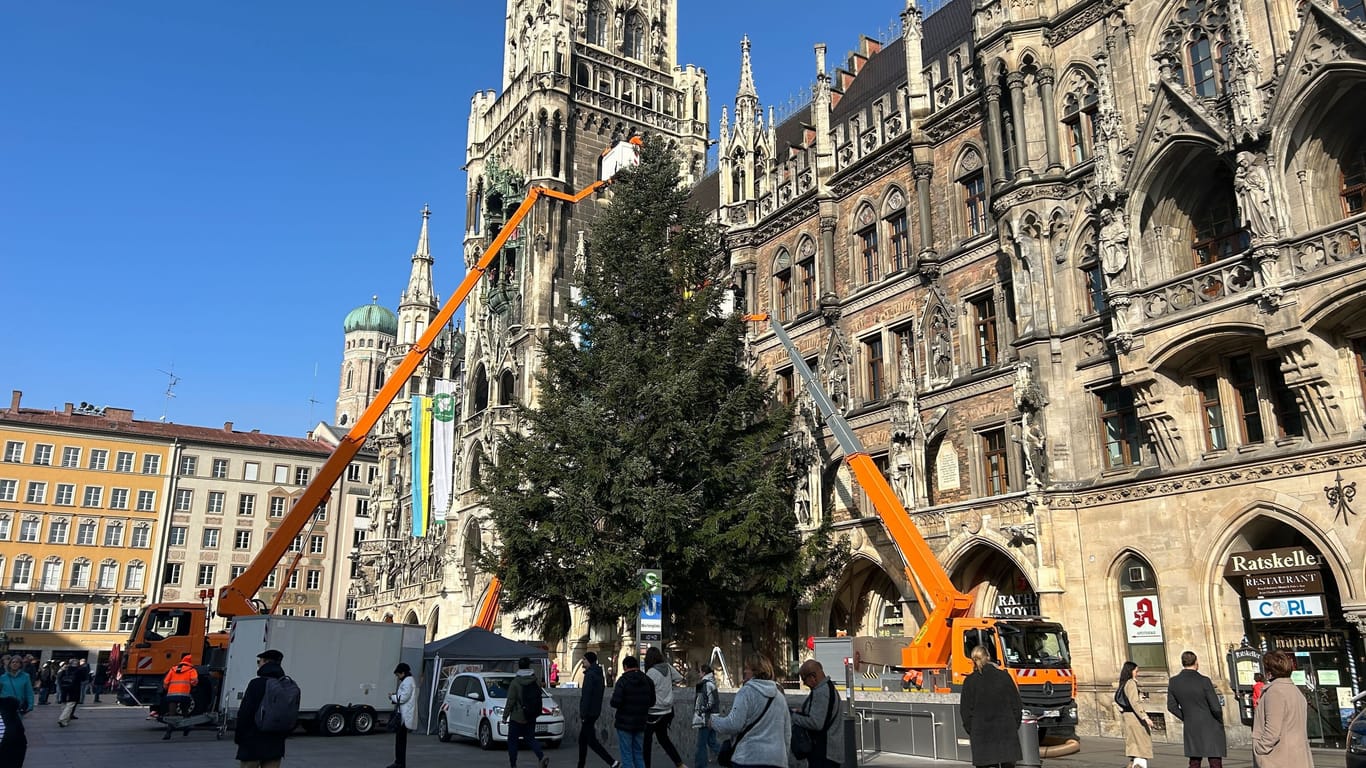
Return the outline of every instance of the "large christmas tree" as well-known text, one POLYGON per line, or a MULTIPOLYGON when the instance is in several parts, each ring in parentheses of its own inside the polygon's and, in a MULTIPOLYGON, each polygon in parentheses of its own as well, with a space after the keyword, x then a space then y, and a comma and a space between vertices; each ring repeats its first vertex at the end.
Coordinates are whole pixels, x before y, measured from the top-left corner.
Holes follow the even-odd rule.
POLYGON ((637 569, 661 568, 665 579, 665 611, 678 618, 677 632, 686 637, 699 622, 731 628, 763 616, 765 634, 782 631, 797 600, 826 579, 835 555, 825 528, 802 540, 795 518, 783 438, 791 417, 768 386, 743 367, 745 320, 717 311, 730 279, 719 230, 688 202, 673 155, 661 140, 646 140, 637 166, 620 173, 610 190, 611 202, 595 223, 584 270, 574 276, 583 293, 567 327, 553 329, 546 340, 537 406, 524 412, 526 432, 503 437, 481 483, 500 541, 484 560, 504 581, 504 606, 524 612, 548 638, 563 637, 569 604, 585 608, 592 622, 613 624, 634 614, 642 598, 637 569))

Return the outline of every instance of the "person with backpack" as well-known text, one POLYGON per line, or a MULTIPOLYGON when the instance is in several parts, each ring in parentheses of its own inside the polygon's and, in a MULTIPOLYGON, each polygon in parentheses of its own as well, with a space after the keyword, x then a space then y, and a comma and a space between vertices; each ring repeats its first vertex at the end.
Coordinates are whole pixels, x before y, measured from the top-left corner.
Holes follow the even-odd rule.
POLYGON ((643 748, 644 768, 651 768, 652 758, 652 742, 656 738, 675 768, 686 768, 677 749, 671 740, 669 732, 674 718, 673 695, 673 686, 684 681, 675 668, 665 661, 662 651, 658 647, 650 646, 645 654, 644 665, 647 675, 655 686, 655 702, 649 711, 649 727, 645 730, 643 748))
POLYGON ((281 730, 288 719, 288 713, 279 710, 286 709, 288 704, 285 687, 293 686, 293 715, 297 718, 298 706, 297 687, 291 682, 286 686, 279 681, 288 680, 282 667, 283 655, 279 650, 269 649, 257 655, 257 677, 249 682, 244 692, 237 715, 234 741, 237 745, 236 758, 240 763, 240 768, 278 768, 285 753, 285 740, 292 726, 287 730, 281 730), (273 681, 277 689, 269 697, 267 688, 273 681), (262 713, 263 703, 268 712, 262 713))
POLYGON ((540 768, 549 768, 549 758, 545 756, 541 745, 535 737, 535 724, 542 711, 541 687, 527 656, 518 659, 518 671, 509 686, 503 714, 503 718, 508 730, 508 754, 511 768, 516 768, 519 745, 524 738, 538 759, 540 768))
POLYGON ((587 753, 591 749, 611 768, 620 768, 620 763, 614 760, 611 755, 596 738, 596 722, 600 718, 605 689, 604 670, 599 666, 596 653, 589 651, 584 654, 584 668, 580 709, 581 726, 578 739, 578 757, 577 768, 585 768, 587 753))
POLYGON ((48 699, 55 689, 56 683, 57 665, 55 661, 50 661, 41 667, 39 674, 40 685, 38 705, 48 705, 48 699))
POLYGON ((80 719, 75 713, 80 697, 83 680, 79 674, 77 662, 73 660, 68 660, 57 674, 57 684, 60 697, 59 701, 63 706, 58 722, 59 727, 67 727, 73 719, 80 719))
POLYGON ((644 768, 643 746, 644 734, 648 726, 648 712, 655 700, 655 686, 646 674, 641 672, 636 657, 627 656, 622 659, 622 674, 616 679, 610 703, 615 710, 614 726, 617 732, 620 751, 620 768, 644 768))
MULTIPOLYGON (((840 721, 842 706, 839 694, 833 682, 825 674, 820 661, 809 659, 799 667, 799 678, 810 688, 810 693, 800 708, 791 711, 794 735, 801 729, 807 733, 803 751, 793 750, 798 758, 808 760, 808 768, 838 768, 844 758, 843 725, 840 721)), ((802 739, 794 739, 794 746, 802 739)))
POLYGON ((395 693, 390 695, 390 701, 396 705, 396 709, 390 718, 397 718, 397 725, 388 727, 395 733, 395 760, 387 768, 405 768, 407 736, 409 731, 414 729, 416 722, 416 685, 411 673, 411 667, 406 663, 400 663, 395 667, 394 673, 399 682, 395 693))
POLYGON ((1153 759, 1153 749, 1151 735, 1152 721, 1145 712, 1133 705, 1137 702, 1141 702, 1141 694, 1136 678, 1138 667, 1134 661, 1126 661, 1122 666, 1115 697, 1115 703, 1120 708, 1125 742, 1125 754, 1129 759, 1129 767, 1134 768, 1147 768, 1148 760, 1153 759))
POLYGON ((705 664, 700 669, 702 676, 695 689, 693 728, 697 730, 695 760, 693 768, 707 768, 711 751, 719 753, 720 745, 715 731, 711 726, 711 717, 719 712, 719 694, 712 667, 705 664))

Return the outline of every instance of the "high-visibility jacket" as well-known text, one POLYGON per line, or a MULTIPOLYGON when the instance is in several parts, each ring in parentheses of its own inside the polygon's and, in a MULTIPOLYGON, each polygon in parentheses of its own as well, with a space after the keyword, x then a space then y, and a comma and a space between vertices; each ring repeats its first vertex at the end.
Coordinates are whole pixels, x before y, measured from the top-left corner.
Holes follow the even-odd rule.
POLYGON ((163 681, 168 695, 190 695, 192 689, 198 682, 198 674, 193 666, 181 663, 177 665, 168 671, 163 681))

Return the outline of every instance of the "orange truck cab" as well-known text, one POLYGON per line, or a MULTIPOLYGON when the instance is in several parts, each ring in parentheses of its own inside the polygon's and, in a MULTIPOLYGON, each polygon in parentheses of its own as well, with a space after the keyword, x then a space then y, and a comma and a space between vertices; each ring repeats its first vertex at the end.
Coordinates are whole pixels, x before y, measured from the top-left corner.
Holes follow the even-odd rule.
POLYGON ((118 699, 123 704, 133 706, 149 706, 159 711, 165 693, 163 682, 168 671, 188 655, 198 664, 221 667, 226 654, 227 637, 225 633, 207 633, 207 610, 201 603, 159 603, 142 609, 123 651, 118 699))

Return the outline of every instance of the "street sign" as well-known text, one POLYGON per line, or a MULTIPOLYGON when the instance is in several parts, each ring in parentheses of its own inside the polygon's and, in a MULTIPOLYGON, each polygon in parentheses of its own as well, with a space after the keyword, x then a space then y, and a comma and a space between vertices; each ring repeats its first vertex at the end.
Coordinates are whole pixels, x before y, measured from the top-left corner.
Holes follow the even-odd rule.
POLYGON ((662 587, 663 586, 662 571, 657 569, 643 569, 638 572, 641 587, 646 593, 639 608, 636 630, 637 637, 642 642, 662 643, 663 628, 662 587))

